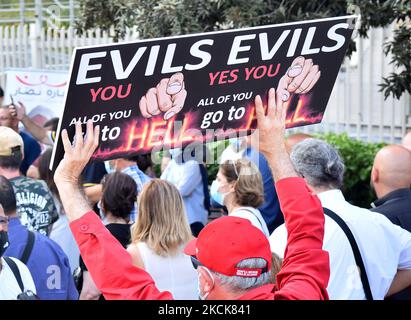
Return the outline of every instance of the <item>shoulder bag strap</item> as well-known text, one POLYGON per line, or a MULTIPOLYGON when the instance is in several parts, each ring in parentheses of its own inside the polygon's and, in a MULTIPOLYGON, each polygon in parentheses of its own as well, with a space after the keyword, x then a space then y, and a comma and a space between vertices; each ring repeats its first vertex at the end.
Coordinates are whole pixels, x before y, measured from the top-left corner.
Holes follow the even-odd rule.
POLYGON ((360 270, 360 274, 361 280, 365 293, 367 300, 373 300, 373 298, 368 278, 360 251, 353 235, 350 229, 343 219, 334 212, 326 208, 323 208, 325 214, 335 221, 345 233, 350 243, 355 259, 356 263, 360 270))
POLYGON ((12 271, 17 282, 22 292, 24 292, 24 287, 20 272, 18 267, 16 263, 9 257, 3 257, 6 262, 12 271))
POLYGON ((34 244, 35 240, 35 236, 34 232, 30 231, 28 231, 28 240, 22 256, 20 260, 22 262, 25 264, 27 264, 28 259, 29 260, 34 244))

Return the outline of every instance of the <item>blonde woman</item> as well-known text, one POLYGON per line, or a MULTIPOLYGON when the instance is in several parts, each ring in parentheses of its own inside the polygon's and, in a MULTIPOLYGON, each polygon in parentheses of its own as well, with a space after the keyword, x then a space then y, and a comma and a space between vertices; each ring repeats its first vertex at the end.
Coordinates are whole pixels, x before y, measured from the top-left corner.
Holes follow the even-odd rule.
POLYGON ((212 184, 210 192, 211 197, 219 204, 226 206, 229 216, 235 216, 249 220, 254 226, 258 228, 269 238, 269 232, 267 226, 260 212, 257 208, 261 206, 264 202, 264 192, 262 178, 260 172, 253 162, 245 159, 239 159, 237 160, 228 160, 221 164, 218 171, 216 179, 212 184))
POLYGON ((191 231, 184 211, 183 200, 176 187, 167 181, 155 179, 147 183, 139 196, 137 221, 132 228, 132 240, 127 250, 130 254, 134 265, 144 269, 151 275, 160 291, 166 290, 172 293, 175 299, 198 299, 198 274, 192 266, 190 258, 183 253, 184 246, 192 239, 191 231))

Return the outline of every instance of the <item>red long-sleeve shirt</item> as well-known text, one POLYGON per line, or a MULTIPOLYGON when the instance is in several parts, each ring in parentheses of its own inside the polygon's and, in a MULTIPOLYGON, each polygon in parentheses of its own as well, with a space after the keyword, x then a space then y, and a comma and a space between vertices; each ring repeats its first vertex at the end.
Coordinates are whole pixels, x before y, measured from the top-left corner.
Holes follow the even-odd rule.
MULTIPOLYGON (((287 178, 276 182, 276 190, 284 217, 288 235, 287 245, 281 270, 277 276, 277 285, 269 284, 249 291, 238 299, 251 300, 295 299, 329 299, 326 289, 330 275, 328 253, 322 249, 324 230, 324 214, 320 201, 308 188, 304 180, 300 178, 287 178)), ((106 299, 173 299, 170 292, 159 292, 151 276, 144 270, 134 266, 129 254, 104 226, 95 213, 91 211, 69 224, 77 242, 84 261, 97 287, 103 294, 106 299)))

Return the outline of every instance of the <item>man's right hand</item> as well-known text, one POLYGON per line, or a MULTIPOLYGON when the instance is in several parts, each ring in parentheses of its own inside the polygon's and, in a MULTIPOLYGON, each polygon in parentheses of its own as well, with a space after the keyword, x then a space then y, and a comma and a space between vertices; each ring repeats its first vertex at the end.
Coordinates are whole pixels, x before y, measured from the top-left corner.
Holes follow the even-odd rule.
POLYGON ((18 104, 19 105, 13 104, 9 105, 9 111, 11 116, 13 117, 17 117, 18 120, 21 121, 26 117, 26 111, 25 107, 23 103, 19 101, 18 104))
POLYGON ((282 99, 276 99, 276 93, 273 87, 268 92, 268 97, 267 116, 265 112, 261 98, 258 94, 255 98, 255 102, 257 119, 258 124, 257 129, 257 135, 253 135, 254 139, 258 138, 258 141, 254 141, 254 148, 256 148, 265 156, 270 167, 275 181, 285 178, 297 176, 286 149, 285 140, 285 126, 287 109, 282 99))

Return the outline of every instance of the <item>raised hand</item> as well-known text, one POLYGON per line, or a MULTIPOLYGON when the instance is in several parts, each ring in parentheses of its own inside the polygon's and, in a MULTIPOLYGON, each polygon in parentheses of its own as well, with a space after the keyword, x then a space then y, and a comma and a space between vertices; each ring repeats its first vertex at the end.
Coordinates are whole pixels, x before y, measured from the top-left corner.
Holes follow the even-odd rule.
POLYGON ((63 158, 57 168, 54 175, 54 180, 58 188, 65 184, 78 184, 79 178, 85 166, 86 166, 99 143, 99 138, 100 130, 99 126, 93 127, 93 123, 90 119, 87 123, 87 129, 85 137, 83 138, 81 123, 77 121, 73 145, 69 140, 67 131, 65 128, 61 134, 65 153, 63 158))

